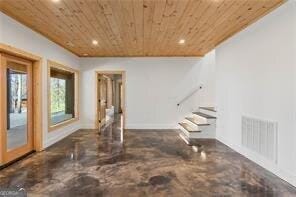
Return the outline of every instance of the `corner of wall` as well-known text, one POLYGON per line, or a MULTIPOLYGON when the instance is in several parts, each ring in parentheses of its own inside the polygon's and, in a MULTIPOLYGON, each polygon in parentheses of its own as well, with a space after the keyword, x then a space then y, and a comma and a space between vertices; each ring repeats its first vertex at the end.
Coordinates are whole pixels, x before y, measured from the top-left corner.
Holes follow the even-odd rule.
POLYGON ((209 106, 216 107, 216 86, 215 82, 216 72, 216 55, 215 50, 212 50, 203 57, 202 62, 202 68, 200 78, 200 84, 204 86, 200 93, 199 98, 199 105, 202 106, 209 106))

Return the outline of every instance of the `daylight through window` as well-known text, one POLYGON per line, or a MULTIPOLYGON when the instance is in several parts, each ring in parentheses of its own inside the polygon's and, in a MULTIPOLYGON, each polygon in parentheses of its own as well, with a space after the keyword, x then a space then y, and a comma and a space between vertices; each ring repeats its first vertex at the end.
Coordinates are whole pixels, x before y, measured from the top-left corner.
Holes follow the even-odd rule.
POLYGON ((75 118, 75 73, 53 67, 51 67, 50 70, 50 111, 51 111, 50 115, 50 119, 51 125, 55 125, 71 119, 75 118))

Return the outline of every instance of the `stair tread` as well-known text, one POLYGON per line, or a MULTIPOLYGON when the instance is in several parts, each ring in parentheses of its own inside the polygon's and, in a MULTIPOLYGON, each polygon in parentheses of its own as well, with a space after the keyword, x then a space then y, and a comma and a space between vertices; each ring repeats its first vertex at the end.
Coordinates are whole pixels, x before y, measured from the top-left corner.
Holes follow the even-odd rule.
POLYGON ((199 107, 200 109, 209 110, 207 111, 217 112, 215 108, 213 107, 199 107))
POLYGON ((178 124, 180 125, 186 130, 189 132, 201 132, 201 130, 198 130, 192 129, 188 123, 187 123, 182 122, 178 124))
POLYGON ((198 126, 207 126, 211 124, 205 123, 199 123, 198 120, 197 120, 194 118, 190 117, 186 117, 186 119, 195 124, 198 126))
POLYGON ((205 118, 210 119, 216 119, 216 117, 206 114, 199 112, 193 112, 193 114, 198 115, 205 118))

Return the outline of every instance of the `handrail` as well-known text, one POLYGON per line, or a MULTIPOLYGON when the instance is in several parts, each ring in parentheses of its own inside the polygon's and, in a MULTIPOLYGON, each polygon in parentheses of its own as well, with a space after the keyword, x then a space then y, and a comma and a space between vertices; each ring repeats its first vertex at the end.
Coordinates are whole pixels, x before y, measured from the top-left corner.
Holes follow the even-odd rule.
POLYGON ((177 106, 181 106, 179 105, 181 104, 196 93, 198 91, 204 87, 201 85, 199 86, 192 91, 189 93, 191 94, 189 94, 177 103, 177 106))

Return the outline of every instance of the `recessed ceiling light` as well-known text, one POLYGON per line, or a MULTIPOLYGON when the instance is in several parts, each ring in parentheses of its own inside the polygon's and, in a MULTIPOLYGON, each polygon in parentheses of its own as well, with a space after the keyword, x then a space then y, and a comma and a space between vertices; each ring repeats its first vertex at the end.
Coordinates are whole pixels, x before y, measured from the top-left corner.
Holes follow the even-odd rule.
POLYGON ((179 42, 179 44, 184 44, 185 43, 185 39, 180 39, 179 42))
POLYGON ((94 45, 98 45, 98 41, 96 40, 92 40, 92 44, 94 45))
POLYGON ((60 0, 52 0, 52 2, 56 3, 60 2, 60 0))
POLYGON ((88 54, 86 53, 84 53, 83 56, 88 56, 88 54))

